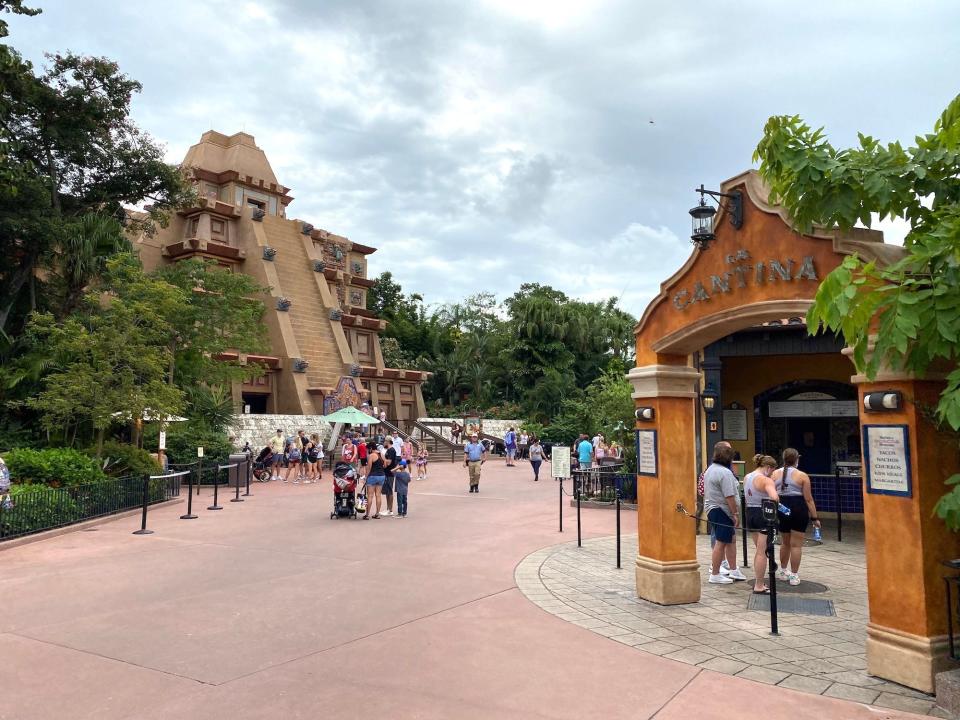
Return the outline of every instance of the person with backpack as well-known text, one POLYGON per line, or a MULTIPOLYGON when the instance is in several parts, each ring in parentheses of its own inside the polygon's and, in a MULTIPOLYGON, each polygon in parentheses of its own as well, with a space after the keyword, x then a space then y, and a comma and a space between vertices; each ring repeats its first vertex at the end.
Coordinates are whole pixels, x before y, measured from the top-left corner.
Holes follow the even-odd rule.
POLYGON ((514 460, 516 455, 517 447, 517 436, 513 427, 510 427, 503 437, 506 456, 506 466, 511 467, 515 466, 514 460))
POLYGON ((306 482, 319 482, 322 478, 322 461, 324 456, 318 433, 312 433, 306 444, 307 478, 306 482))
POLYGON ((294 439, 289 439, 286 446, 287 468, 282 482, 287 482, 292 472, 294 476, 293 484, 299 484, 300 470, 302 457, 301 452, 294 439))

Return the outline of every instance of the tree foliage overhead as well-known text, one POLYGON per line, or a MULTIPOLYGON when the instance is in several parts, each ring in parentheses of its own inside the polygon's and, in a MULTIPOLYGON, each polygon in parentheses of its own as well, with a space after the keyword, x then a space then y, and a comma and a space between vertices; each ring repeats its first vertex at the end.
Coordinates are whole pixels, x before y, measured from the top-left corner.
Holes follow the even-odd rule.
POLYGON ((383 336, 385 360, 433 372, 423 391, 428 402, 490 410, 508 405, 529 419, 544 423, 557 416, 565 399, 581 397, 587 387, 615 362, 619 368, 632 361, 634 318, 618 308, 615 299, 595 304, 576 300, 549 286, 525 283, 501 305, 492 293, 479 293, 451 305, 427 308, 419 295, 406 295, 390 273, 386 271, 377 278, 368 296, 368 308, 390 323, 383 336))
MULTIPOLYGON (((858 148, 836 149, 828 142, 822 129, 813 130, 797 117, 774 116, 768 122, 754 157, 760 161, 760 172, 771 187, 771 200, 785 205, 801 231, 816 224, 848 230, 858 222, 870 227, 873 215, 905 218, 910 228, 904 240, 904 257, 887 267, 851 255, 823 281, 807 319, 810 329, 823 325, 842 334, 854 351, 853 359, 859 371, 873 378, 883 366, 924 375, 933 368, 952 369, 936 410, 939 420, 954 431, 960 430, 960 371, 957 367, 960 332, 960 94, 951 101, 929 133, 917 137, 913 146, 905 148, 899 143, 883 144, 868 136, 860 135, 858 148)), ((960 529, 960 486, 941 500, 937 510, 952 528, 960 529)), ((960 482, 958 475, 950 483, 960 482)))
MULTIPOLYGON (((96 251, 90 244, 120 245, 118 228, 105 228, 106 219, 128 221, 126 206, 145 204, 146 214, 134 221, 148 226, 166 223, 169 212, 190 199, 192 191, 178 169, 164 162, 162 148, 136 126, 130 116, 130 101, 141 85, 122 73, 115 63, 105 58, 87 57, 69 53, 48 55, 48 66, 40 74, 9 45, 0 45, 0 252, 7 261, 0 266, 0 329, 9 337, 18 331, 28 312, 39 309, 61 316, 77 303, 82 292, 77 283, 95 275, 96 252, 89 263, 74 263, 69 255, 75 250, 96 251), (94 229, 87 216, 93 213, 103 218, 94 229), (46 271, 52 271, 52 292, 46 291, 46 271)), ((38 13, 18 1, 0 0, 0 12, 30 15, 38 13)), ((0 19, 0 37, 8 35, 7 23, 0 19)))

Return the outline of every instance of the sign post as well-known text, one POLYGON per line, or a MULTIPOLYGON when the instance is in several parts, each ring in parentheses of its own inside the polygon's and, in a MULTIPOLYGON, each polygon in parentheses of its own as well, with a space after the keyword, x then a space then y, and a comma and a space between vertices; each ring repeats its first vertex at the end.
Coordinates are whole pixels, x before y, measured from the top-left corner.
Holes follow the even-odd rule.
POLYGON ((570 476, 570 448, 565 446, 554 446, 551 451, 551 466, 552 474, 556 480, 559 480, 559 531, 563 533, 563 480, 570 476))

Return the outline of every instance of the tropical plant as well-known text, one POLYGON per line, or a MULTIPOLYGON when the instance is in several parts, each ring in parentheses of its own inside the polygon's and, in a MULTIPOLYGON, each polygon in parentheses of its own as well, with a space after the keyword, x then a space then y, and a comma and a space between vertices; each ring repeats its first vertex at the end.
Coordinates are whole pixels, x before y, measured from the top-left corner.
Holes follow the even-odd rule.
MULTIPOLYGON (((800 230, 808 230, 815 224, 849 230, 858 222, 869 227, 874 216, 904 218, 909 224, 901 260, 884 266, 852 255, 823 280, 806 321, 814 333, 820 326, 843 333, 858 371, 873 379, 883 367, 906 370, 921 376, 938 365, 951 369, 935 414, 944 427, 960 431, 960 379, 958 341, 960 337, 960 100, 960 94, 951 101, 929 133, 917 137, 914 146, 905 148, 898 142, 884 145, 870 136, 860 135, 858 148, 837 149, 828 142, 823 129, 813 130, 797 116, 770 117, 754 157, 760 161, 760 173, 771 186, 771 201, 784 204, 800 230)), ((954 487, 938 503, 937 512, 952 529, 960 531, 960 474, 947 480, 954 487)))

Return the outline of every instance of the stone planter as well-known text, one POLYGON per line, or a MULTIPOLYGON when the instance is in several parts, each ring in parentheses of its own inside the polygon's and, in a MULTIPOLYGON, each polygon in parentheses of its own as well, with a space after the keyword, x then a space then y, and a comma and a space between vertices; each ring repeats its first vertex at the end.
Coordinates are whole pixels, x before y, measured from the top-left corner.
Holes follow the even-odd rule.
POLYGON ((273 261, 277 253, 277 250, 268 246, 263 248, 263 259, 269 261, 273 261))
POLYGON ((277 310, 287 312, 292 304, 292 301, 284 297, 280 297, 277 301, 277 310))
POLYGON ((305 360, 300 358, 296 358, 293 362, 293 371, 299 373, 304 373, 309 366, 309 362, 305 360))

